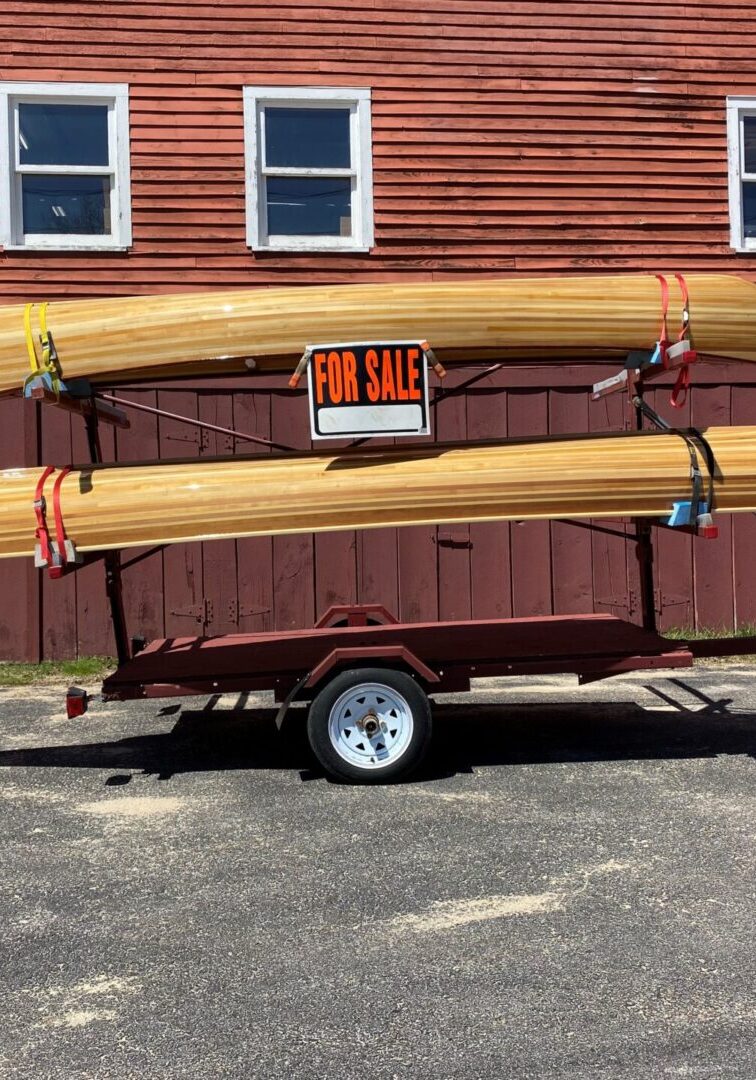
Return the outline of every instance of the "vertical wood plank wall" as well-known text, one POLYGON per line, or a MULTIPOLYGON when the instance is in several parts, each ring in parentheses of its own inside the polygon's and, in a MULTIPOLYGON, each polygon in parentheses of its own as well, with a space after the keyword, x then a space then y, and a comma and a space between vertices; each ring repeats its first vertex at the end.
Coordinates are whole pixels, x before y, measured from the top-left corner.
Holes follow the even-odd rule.
MULTIPOLYGON (((633 543, 561 523, 530 522, 394 529, 175 545, 158 552, 124 551, 124 586, 130 633, 153 636, 296 628, 310 625, 329 605, 354 601, 381 603, 408 621, 598 611, 640 620, 639 593, 633 543)), ((580 365, 570 368, 512 368, 489 373, 468 390, 455 392, 470 371, 453 371, 434 410, 436 439, 471 439, 622 429, 625 419, 621 394, 595 403, 590 401, 589 384, 616 368, 580 365)), ((752 515, 720 519, 720 539, 706 542, 663 530, 657 530, 657 605, 661 627, 740 627, 756 623, 756 575, 752 572, 756 522, 752 515)), ((58 581, 50 581, 23 560, 0 561, 0 658, 60 658, 113 651, 100 563, 58 581)), ((305 394, 284 389, 281 376, 225 382, 209 379, 120 390, 121 395, 301 448, 310 447, 305 394)), ((33 406, 0 400, 0 460, 9 465, 36 460, 60 464, 87 459, 79 421, 48 407, 39 425, 33 406)), ((745 364, 701 369, 686 411, 672 415, 668 388, 656 388, 648 397, 661 414, 681 424, 756 423, 756 382, 745 364)), ((249 453, 252 444, 132 411, 133 429, 109 435, 109 451, 118 460, 249 453)))

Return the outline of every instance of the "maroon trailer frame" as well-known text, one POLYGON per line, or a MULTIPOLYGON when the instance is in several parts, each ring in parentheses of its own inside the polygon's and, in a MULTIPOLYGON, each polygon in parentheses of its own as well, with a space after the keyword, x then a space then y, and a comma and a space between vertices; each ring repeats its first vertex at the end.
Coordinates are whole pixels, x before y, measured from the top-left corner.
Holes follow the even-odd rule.
POLYGON ((412 675, 428 694, 469 691, 472 679, 482 677, 572 673, 587 682, 638 669, 689 667, 694 657, 686 642, 670 642, 652 631, 609 615, 556 616, 494 620, 423 623, 401 623, 379 605, 331 607, 313 629, 155 640, 121 665, 104 681, 102 691, 105 701, 259 690, 273 690, 277 703, 311 699, 337 671, 368 665, 401 669, 412 675))

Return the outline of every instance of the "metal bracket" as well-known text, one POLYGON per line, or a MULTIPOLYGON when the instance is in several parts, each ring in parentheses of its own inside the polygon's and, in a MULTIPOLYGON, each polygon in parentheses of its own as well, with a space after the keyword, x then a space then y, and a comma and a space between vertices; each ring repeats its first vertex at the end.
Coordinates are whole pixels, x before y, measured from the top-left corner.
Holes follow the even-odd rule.
POLYGON ((431 669, 408 648, 400 645, 385 645, 372 647, 355 647, 335 648, 312 669, 305 684, 309 688, 313 687, 321 680, 336 666, 343 663, 363 664, 369 660, 395 660, 402 661, 429 685, 440 682, 440 676, 431 669))
MULTIPOLYGON (((53 558, 53 566, 64 566, 80 565, 84 562, 84 558, 78 551, 73 541, 67 538, 64 542, 65 563, 62 558, 59 545, 57 540, 51 539, 50 542, 51 553, 53 558)), ((35 544, 34 563, 35 568, 40 569, 47 568, 48 564, 47 560, 43 558, 40 544, 35 544)))
POLYGON ((290 706, 300 691, 308 681, 309 677, 309 671, 293 686, 281 704, 276 714, 274 722, 278 731, 282 728, 284 720, 290 706))
POLYGON ((436 540, 438 545, 451 548, 460 549, 471 549, 473 545, 470 537, 469 528, 463 527, 453 528, 455 527, 439 527, 436 540))
POLYGON ((233 598, 227 602, 227 610, 228 620, 234 623, 238 623, 240 619, 270 613, 270 607, 262 607, 246 606, 240 605, 237 599, 233 598))
POLYGON ((170 614, 179 617, 186 617, 195 619, 199 624, 209 624, 213 618, 213 601, 206 598, 204 598, 199 604, 189 606, 184 608, 172 609, 170 614))

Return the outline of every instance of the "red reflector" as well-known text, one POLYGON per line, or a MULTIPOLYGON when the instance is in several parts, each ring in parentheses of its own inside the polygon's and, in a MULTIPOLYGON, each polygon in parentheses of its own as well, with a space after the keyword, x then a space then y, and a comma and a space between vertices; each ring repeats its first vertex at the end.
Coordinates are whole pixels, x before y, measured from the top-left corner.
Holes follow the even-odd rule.
POLYGON ((719 534, 718 526, 714 525, 710 525, 699 528, 698 535, 707 539, 714 539, 718 538, 719 534))
POLYGON ((88 707, 88 696, 86 690, 76 687, 70 687, 67 692, 66 697, 66 709, 68 718, 71 719, 84 715, 88 707))

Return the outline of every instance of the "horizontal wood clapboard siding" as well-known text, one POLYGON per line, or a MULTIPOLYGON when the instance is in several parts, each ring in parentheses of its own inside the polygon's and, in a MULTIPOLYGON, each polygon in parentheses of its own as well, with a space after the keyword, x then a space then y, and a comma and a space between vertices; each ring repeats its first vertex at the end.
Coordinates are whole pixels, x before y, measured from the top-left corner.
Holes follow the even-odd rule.
POLYGON ((753 258, 733 253, 728 241, 725 95, 756 91, 756 20, 751 6, 723 1, 700 4, 509 2, 501 0, 337 0, 209 5, 197 2, 7 0, 0 38, 4 80, 125 81, 130 86, 134 245, 126 254, 8 253, 0 257, 0 300, 199 289, 221 285, 376 280, 384 278, 673 268, 754 272, 753 258), (373 94, 376 246, 369 255, 252 254, 245 245, 244 173, 241 87, 263 84, 371 86, 373 94))
MULTIPOLYGON (((124 254, 0 253, 0 302, 258 285, 650 270, 724 271, 756 276, 756 261, 728 247, 725 96, 756 93, 756 18, 750 3, 564 2, 560 0, 296 0, 267 4, 86 0, 5 0, 0 36, 3 80, 126 81, 130 87, 134 247, 124 254), (242 85, 371 86, 377 245, 368 255, 252 254, 245 245, 242 93, 242 85)), ((406 619, 483 617, 597 610, 639 619, 639 587, 630 544, 558 523, 532 522, 256 539, 176 546, 147 556, 124 572, 131 632, 148 635, 303 627, 332 602, 382 602, 406 619)), ((619 397, 591 404, 586 388, 616 368, 502 369, 437 405, 434 431, 442 439, 608 430, 624 423, 619 397)), ((663 531, 657 547, 658 604, 663 626, 738 626, 756 622, 756 584, 752 571, 756 518, 722 519, 720 541, 707 543, 663 531)), ((52 583, 25 561, 0 565, 0 657, 39 658, 113 651, 99 564, 52 583)), ((146 385, 129 396, 305 448, 309 443, 304 401, 277 376, 218 384, 210 380, 146 385)), ((41 426, 33 408, 0 400, 0 465, 86 460, 83 431, 65 415, 48 409, 41 426)), ((129 460, 229 453, 249 446, 135 412, 130 433, 105 433, 105 457, 129 460)), ((756 384, 743 364, 724 371, 701 370, 681 422, 756 424, 756 384)), ((668 390, 659 387, 650 397, 665 413, 668 390)))

